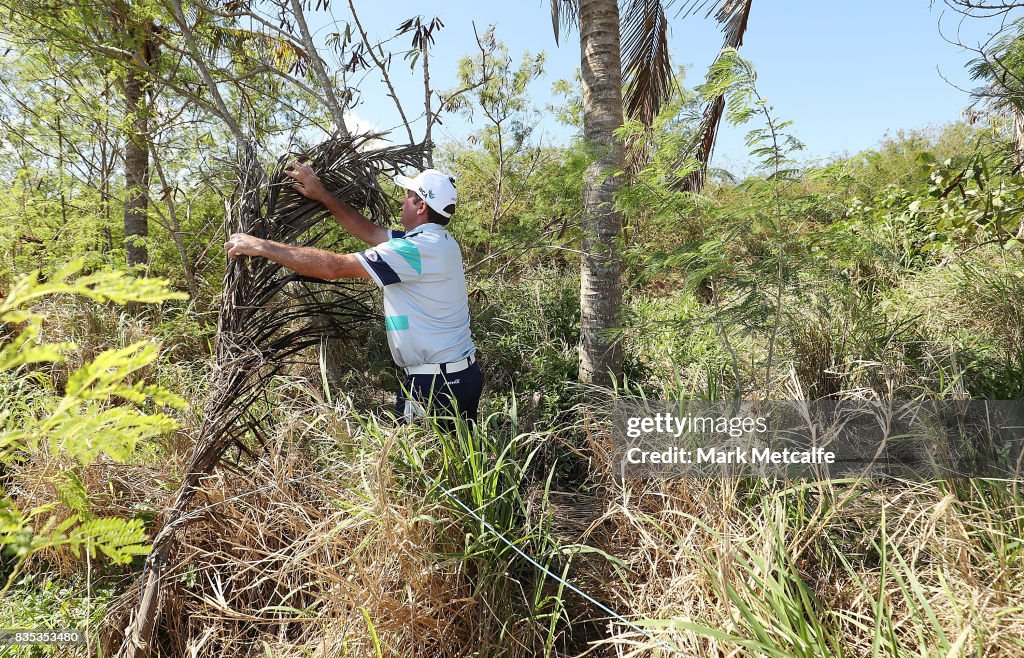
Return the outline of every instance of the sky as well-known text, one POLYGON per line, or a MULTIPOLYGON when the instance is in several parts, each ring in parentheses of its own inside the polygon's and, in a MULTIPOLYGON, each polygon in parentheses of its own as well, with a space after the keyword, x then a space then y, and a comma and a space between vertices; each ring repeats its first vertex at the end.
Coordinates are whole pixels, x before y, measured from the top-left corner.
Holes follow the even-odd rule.
MULTIPOLYGON (((757 70, 759 92, 773 107, 777 117, 795 122, 790 130, 805 146, 801 159, 821 160, 876 147, 884 136, 902 130, 934 128, 958 119, 970 100, 965 90, 975 87, 964 67, 974 54, 949 41, 976 44, 999 26, 992 21, 961 21, 938 0, 932 8, 928 0, 755 0, 741 53, 757 70)), ((464 1, 355 0, 356 11, 372 40, 390 37, 399 23, 410 16, 439 17, 444 24, 431 51, 431 77, 436 89, 456 87, 456 69, 459 58, 476 53, 473 24, 481 31, 491 24, 517 63, 523 52, 546 52, 546 74, 529 89, 532 100, 540 108, 558 100, 550 94, 553 81, 571 78, 579 63, 578 33, 562 34, 560 47, 554 41, 548 0, 464 1)), ((674 64, 687 66, 686 86, 698 85, 721 47, 722 36, 717 22, 702 16, 676 17, 676 9, 686 3, 677 0, 669 10, 671 51, 674 64)), ((354 110, 354 121, 361 127, 389 128, 399 124, 398 115, 377 76, 371 73, 360 85, 364 102, 354 110)), ((723 126, 712 165, 738 172, 751 166, 743 136, 750 127, 723 126)), ((398 58, 392 66, 395 88, 408 106, 422 111, 422 78, 398 58)), ((349 20, 348 4, 333 0, 330 15, 320 10, 308 18, 318 40, 339 29, 334 21, 349 20)), ((462 140, 479 126, 449 114, 435 140, 462 140)), ((573 134, 547 111, 539 124, 546 143, 563 143, 573 134)), ((407 47, 408 39, 403 36, 394 46, 407 47)), ((393 133, 400 142, 405 130, 393 133)))

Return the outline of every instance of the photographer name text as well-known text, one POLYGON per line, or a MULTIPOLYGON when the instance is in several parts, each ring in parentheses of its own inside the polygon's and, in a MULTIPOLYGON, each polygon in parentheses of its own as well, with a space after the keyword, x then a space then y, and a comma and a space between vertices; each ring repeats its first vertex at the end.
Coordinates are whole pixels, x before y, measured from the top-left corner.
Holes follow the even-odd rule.
POLYGON ((675 447, 654 451, 648 451, 638 447, 632 447, 626 453, 626 462, 632 464, 712 464, 719 465, 742 464, 771 464, 775 465, 796 464, 835 464, 835 453, 821 448, 802 450, 759 448, 744 449, 737 447, 727 449, 711 447, 707 448, 685 449, 675 447))

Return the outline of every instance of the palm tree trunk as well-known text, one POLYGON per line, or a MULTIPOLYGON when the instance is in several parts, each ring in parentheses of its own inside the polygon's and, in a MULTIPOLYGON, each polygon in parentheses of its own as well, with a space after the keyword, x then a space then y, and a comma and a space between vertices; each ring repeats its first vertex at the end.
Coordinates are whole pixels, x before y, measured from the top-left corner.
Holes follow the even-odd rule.
POLYGON ((593 154, 593 161, 586 171, 583 186, 582 250, 581 265, 581 344, 579 376, 582 381, 607 385, 622 372, 622 354, 620 342, 609 334, 609 330, 619 327, 622 292, 619 246, 622 224, 621 214, 614 209, 614 196, 621 186, 620 172, 624 165, 624 147, 612 134, 623 124, 622 85, 618 4, 616 0, 579 0, 579 19, 584 117, 584 137, 593 154))
POLYGON ((148 235, 148 220, 147 216, 150 178, 146 95, 141 74, 134 67, 128 67, 124 81, 125 109, 131 127, 126 141, 125 154, 126 196, 124 211, 124 234, 127 253, 127 265, 148 264, 148 256, 145 240, 148 235))

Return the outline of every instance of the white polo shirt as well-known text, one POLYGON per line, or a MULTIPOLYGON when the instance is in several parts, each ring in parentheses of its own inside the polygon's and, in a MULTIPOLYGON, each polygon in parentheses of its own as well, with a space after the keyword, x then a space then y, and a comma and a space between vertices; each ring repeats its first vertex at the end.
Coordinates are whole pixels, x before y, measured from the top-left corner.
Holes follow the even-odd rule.
POLYGON ((388 230, 389 240, 355 255, 370 276, 383 290, 386 331, 389 345, 395 362, 402 367, 451 362, 473 355, 476 349, 471 336, 467 291, 460 246, 444 227, 433 223, 426 223, 408 232, 388 230))

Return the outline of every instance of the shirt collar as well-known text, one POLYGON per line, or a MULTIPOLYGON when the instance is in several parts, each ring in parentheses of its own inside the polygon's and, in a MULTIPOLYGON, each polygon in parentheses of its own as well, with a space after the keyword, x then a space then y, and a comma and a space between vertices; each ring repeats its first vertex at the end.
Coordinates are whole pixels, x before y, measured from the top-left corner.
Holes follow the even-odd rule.
POLYGON ((406 232, 405 238, 411 237, 420 233, 428 231, 436 231, 445 232, 446 228, 442 225, 431 222, 427 222, 406 232))

